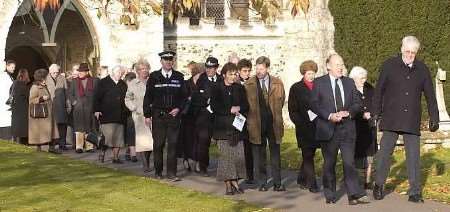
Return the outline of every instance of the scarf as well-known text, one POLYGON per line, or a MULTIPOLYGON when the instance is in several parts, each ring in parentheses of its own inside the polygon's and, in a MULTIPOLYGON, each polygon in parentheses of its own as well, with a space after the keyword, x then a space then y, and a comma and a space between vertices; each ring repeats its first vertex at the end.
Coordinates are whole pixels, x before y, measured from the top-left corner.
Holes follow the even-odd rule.
POLYGON ((312 82, 305 80, 304 80, 304 83, 309 90, 312 90, 313 88, 313 84, 315 84, 311 81, 312 82))
POLYGON ((89 76, 87 76, 83 78, 76 78, 77 85, 78 87, 78 92, 80 97, 84 97, 86 92, 89 91, 93 91, 93 79, 89 76), (82 81, 87 79, 86 88, 83 88, 83 84, 82 81))

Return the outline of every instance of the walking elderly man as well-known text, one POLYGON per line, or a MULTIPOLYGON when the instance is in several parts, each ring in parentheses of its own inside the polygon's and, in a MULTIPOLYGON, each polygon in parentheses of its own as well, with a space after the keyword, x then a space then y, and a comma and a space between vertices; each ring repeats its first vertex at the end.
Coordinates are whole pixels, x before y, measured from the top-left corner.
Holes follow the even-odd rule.
POLYGON ((383 199, 383 187, 387 178, 391 164, 391 156, 395 147, 399 135, 403 136, 406 154, 406 160, 409 183, 409 197, 408 201, 415 202, 424 202, 421 193, 420 164, 419 160, 420 152, 421 95, 425 94, 430 119, 429 124, 430 131, 435 132, 439 127, 439 117, 437 103, 429 70, 423 62, 416 59, 416 55, 420 46, 419 40, 413 36, 407 36, 402 39, 401 55, 387 60, 382 65, 374 97, 374 118, 379 120, 380 125, 379 127, 383 134, 380 142, 381 146, 378 155, 376 170, 377 170, 373 192, 374 198, 378 200, 383 199))

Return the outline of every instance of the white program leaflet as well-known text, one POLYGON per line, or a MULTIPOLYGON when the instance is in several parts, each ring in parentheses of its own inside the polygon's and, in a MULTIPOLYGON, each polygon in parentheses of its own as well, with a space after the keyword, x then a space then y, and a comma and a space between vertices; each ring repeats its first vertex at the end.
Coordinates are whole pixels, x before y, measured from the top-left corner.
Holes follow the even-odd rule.
POLYGON ((313 121, 317 116, 315 113, 310 110, 307 111, 310 121, 313 121))
POLYGON ((241 114, 237 115, 236 115, 232 125, 238 130, 242 132, 244 126, 246 121, 246 117, 245 117, 241 114))

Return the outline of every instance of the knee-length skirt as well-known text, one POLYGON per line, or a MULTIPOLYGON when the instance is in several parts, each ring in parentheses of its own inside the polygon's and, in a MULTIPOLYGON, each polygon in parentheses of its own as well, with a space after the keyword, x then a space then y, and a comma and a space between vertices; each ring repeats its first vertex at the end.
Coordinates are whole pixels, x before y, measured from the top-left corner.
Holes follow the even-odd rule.
POLYGON ((243 141, 239 141, 237 145, 231 146, 229 141, 225 140, 219 140, 217 141, 219 152, 219 156, 217 172, 217 177, 216 175, 218 181, 223 181, 235 179, 241 179, 246 178, 246 172, 244 150, 243 141))

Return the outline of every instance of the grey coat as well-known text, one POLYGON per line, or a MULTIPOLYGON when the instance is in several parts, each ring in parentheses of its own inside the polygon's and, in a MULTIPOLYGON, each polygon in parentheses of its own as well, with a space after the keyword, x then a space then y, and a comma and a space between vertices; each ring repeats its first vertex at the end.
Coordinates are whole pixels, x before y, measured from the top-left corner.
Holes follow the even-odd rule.
POLYGON ((75 132, 90 132, 93 126, 94 108, 93 110, 94 104, 94 98, 95 92, 98 86, 99 80, 96 78, 91 78, 93 81, 93 89, 91 90, 85 89, 85 95, 80 97, 80 93, 78 89, 78 83, 79 79, 74 79, 71 84, 69 92, 70 101, 72 106, 72 110, 73 128, 75 132))
POLYGON ((53 101, 53 113, 57 124, 66 124, 68 121, 68 114, 71 110, 71 105, 68 96, 68 87, 67 82, 64 76, 60 75, 54 79, 49 74, 47 77, 46 81, 47 87, 50 93, 51 97, 53 101))

